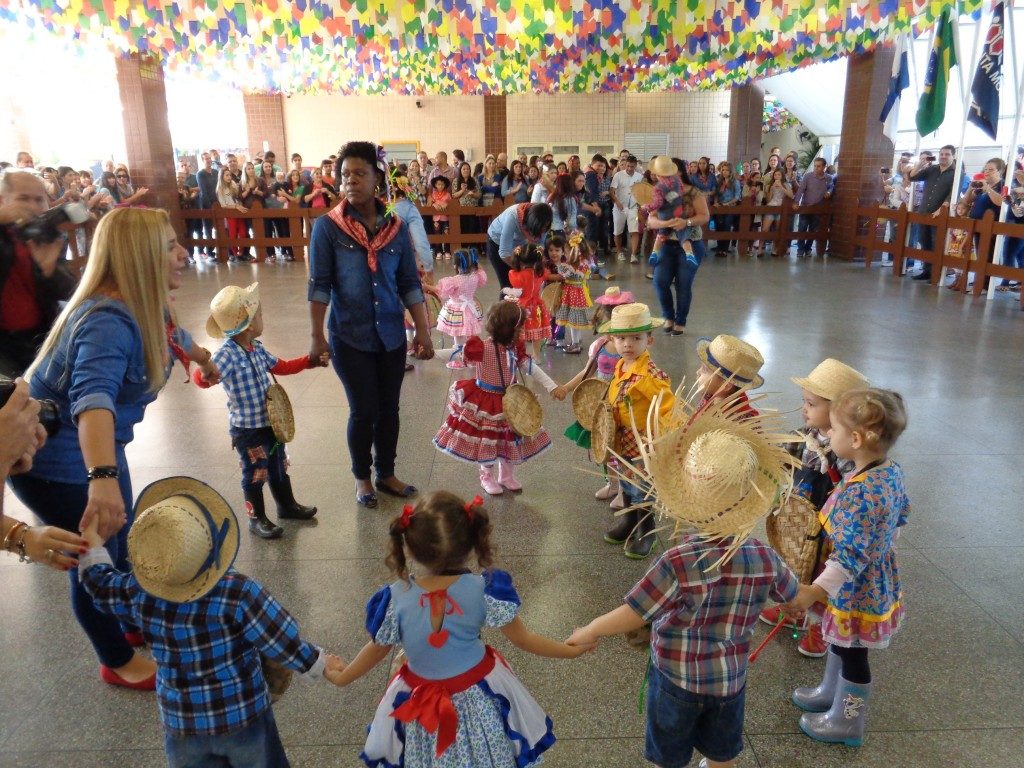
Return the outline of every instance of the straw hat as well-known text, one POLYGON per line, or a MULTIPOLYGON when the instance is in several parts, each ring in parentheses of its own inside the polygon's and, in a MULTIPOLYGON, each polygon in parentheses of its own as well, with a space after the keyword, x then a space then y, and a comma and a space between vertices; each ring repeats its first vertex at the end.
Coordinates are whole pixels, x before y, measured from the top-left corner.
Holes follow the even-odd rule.
POLYGON ((579 384, 573 392, 572 399, 573 412, 577 420, 583 428, 589 431, 593 430, 594 417, 596 406, 605 400, 608 392, 608 382, 595 378, 587 378, 579 384))
POLYGON ((541 299, 547 308, 550 314, 554 314, 561 303, 563 288, 562 282, 551 282, 541 290, 541 299))
POLYGON ((211 313, 206 323, 206 329, 209 336, 213 338, 233 337, 247 328, 258 310, 260 303, 258 281, 245 288, 237 286, 227 286, 217 293, 210 305, 211 313))
POLYGON ((143 589, 153 596, 176 603, 195 601, 209 592, 234 562, 239 547, 239 528, 234 513, 225 499, 207 484, 189 477, 176 476, 154 482, 143 490, 135 505, 136 518, 129 532, 127 544, 134 575, 143 589))
POLYGON ((679 172, 675 163, 669 156, 657 156, 650 165, 650 169, 653 174, 660 176, 676 176, 679 172))
POLYGON ((764 363, 761 353, 749 343, 730 335, 719 335, 712 339, 701 339, 697 346, 697 355, 702 362, 711 368, 717 370, 722 377, 730 380, 744 389, 752 389, 760 387, 765 381, 758 373, 764 363))
POLYGON ((637 333, 651 330, 660 327, 664 324, 664 320, 659 318, 652 318, 649 307, 642 303, 631 303, 616 305, 612 311, 611 319, 602 325, 598 332, 602 334, 616 334, 637 333))
POLYGON ((828 401, 835 401, 846 392, 856 389, 866 388, 870 386, 868 379, 855 369, 833 358, 828 358, 815 367, 806 378, 792 377, 792 381, 799 386, 828 401))
POLYGON ((615 306, 622 304, 627 304, 634 303, 634 297, 632 291, 621 291, 618 286, 612 286, 605 289, 604 294, 593 301, 597 304, 615 306))
POLYGON ((645 181, 641 181, 632 185, 631 190, 632 195, 640 205, 647 205, 652 201, 654 189, 653 185, 645 181))

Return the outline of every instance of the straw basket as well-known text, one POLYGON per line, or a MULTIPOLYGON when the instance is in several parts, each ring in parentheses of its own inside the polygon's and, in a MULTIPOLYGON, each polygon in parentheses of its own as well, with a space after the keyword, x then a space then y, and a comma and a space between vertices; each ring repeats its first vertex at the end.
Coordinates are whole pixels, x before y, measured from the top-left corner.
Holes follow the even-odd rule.
POLYGON ((525 438, 534 438, 542 429, 543 414, 541 406, 536 396, 525 384, 513 382, 506 390, 503 396, 503 411, 510 428, 518 435, 525 438))
POLYGON ((267 683, 272 703, 276 703, 281 698, 288 688, 292 680, 293 672, 278 662, 266 656, 261 654, 260 659, 263 674, 267 683))
POLYGON ((606 399, 608 388, 608 383, 595 378, 587 378, 577 386, 572 395, 572 404, 574 415, 581 426, 588 431, 593 431, 594 416, 597 405, 606 399))
POLYGON ((602 464, 607 462, 614 448, 614 442, 616 427, 612 407, 607 401, 603 400, 596 405, 592 418, 591 441, 591 450, 595 463, 602 464))
POLYGON ((541 291, 541 299, 546 306, 549 312, 553 315, 561 304, 563 286, 561 282, 554 282, 549 284, 541 291))
POLYGON ((822 529, 816 509, 807 499, 793 493, 777 511, 766 519, 766 530, 769 543, 795 573, 801 583, 810 584, 814 577, 814 573, 819 557, 819 537, 822 529))
POLYGON ((282 443, 288 443, 294 439, 295 431, 294 413, 288 396, 283 387, 277 383, 275 378, 274 382, 268 388, 265 400, 268 417, 271 427, 277 440, 282 443))
POLYGON ((439 314, 443 306, 443 305, 440 299, 432 294, 426 293, 425 296, 425 300, 427 312, 431 327, 436 326, 439 314))
POLYGON ((631 189, 631 193, 640 205, 647 205, 652 201, 653 197, 654 187, 648 182, 642 181, 634 184, 631 189))

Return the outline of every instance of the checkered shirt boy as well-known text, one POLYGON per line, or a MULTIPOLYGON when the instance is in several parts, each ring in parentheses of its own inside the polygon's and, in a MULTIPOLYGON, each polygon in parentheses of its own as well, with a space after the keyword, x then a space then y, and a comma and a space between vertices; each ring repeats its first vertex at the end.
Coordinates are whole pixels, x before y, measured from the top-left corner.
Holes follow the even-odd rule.
POLYGON ((269 353, 259 341, 254 341, 250 352, 232 340, 228 340, 213 354, 213 360, 221 375, 221 383, 228 395, 229 422, 232 428, 243 429, 253 429, 269 426, 265 398, 271 382, 268 371, 278 363, 278 358, 269 353))

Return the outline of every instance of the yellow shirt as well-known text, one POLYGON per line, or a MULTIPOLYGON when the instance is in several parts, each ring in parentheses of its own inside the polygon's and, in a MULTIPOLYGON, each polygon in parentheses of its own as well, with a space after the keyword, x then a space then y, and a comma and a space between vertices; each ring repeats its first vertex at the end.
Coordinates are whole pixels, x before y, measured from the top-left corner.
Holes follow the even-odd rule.
POLYGON ((659 408, 659 421, 665 421, 674 408, 674 398, 670 377, 653 363, 647 350, 632 363, 628 365, 622 358, 617 362, 607 395, 617 427, 616 432, 615 450, 626 459, 638 458, 639 453, 632 427, 634 420, 638 432, 646 434, 648 412, 654 399, 659 393, 665 393, 659 408))

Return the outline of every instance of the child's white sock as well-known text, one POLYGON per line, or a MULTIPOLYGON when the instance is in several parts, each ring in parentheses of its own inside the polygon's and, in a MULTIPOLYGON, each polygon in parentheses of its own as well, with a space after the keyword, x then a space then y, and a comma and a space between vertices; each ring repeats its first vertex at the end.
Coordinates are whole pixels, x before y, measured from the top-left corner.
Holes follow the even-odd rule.
POLYGON ((567 330, 569 334, 570 339, 570 343, 574 345, 579 345, 581 341, 582 334, 580 329, 571 326, 567 326, 567 330))

